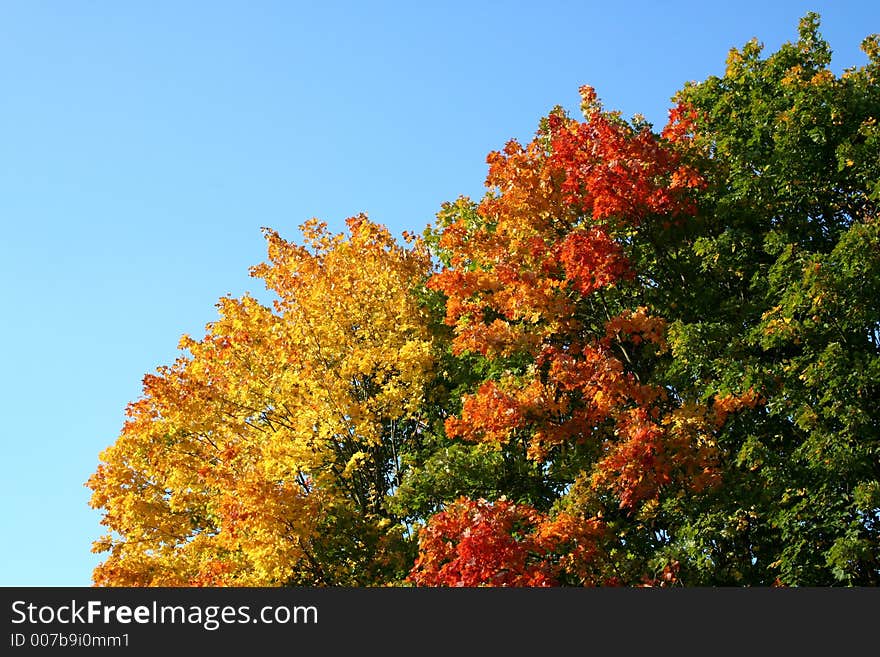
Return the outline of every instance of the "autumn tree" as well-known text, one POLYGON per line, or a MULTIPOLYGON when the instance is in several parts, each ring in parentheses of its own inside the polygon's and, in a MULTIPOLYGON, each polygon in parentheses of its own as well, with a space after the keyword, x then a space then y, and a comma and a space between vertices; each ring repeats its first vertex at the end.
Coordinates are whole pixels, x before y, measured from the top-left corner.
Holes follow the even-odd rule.
MULTIPOLYGON (((756 40, 730 53, 725 76, 686 86, 676 97, 669 124, 657 135, 643 122, 602 111, 591 88, 582 90, 585 121, 573 121, 558 109, 543 121, 534 141, 524 147, 514 141, 489 157, 488 194, 479 204, 463 198, 446 206, 428 236, 444 266, 427 284, 445 296, 446 321, 453 328, 452 353, 476 363, 483 375, 469 387, 445 424, 446 435, 533 464, 541 482, 515 492, 517 502, 537 505, 548 516, 532 519, 535 532, 547 518, 571 517, 604 526, 592 558, 605 574, 591 581, 701 585, 794 585, 877 584, 880 576, 880 419, 878 413, 880 251, 877 211, 880 189, 878 39, 865 39, 868 65, 836 76, 829 69, 830 51, 818 32, 818 18, 810 13, 800 24, 799 38, 765 59, 756 40), (548 487, 558 493, 549 505, 544 492, 548 487)), ((446 564, 458 562, 448 543, 464 545, 464 529, 450 537, 447 515, 428 522, 413 579, 419 583, 461 583, 446 564), (440 559, 437 533, 448 537, 440 559)))
POLYGON ((385 229, 360 216, 347 221, 349 236, 329 234, 324 224, 313 221, 304 225, 305 247, 283 240, 277 232, 266 231, 269 260, 251 271, 277 296, 272 308, 249 296, 221 299, 218 318, 200 341, 184 336, 180 346, 187 352, 173 364, 145 377, 143 397, 128 406, 128 418, 117 441, 102 453, 100 466, 90 480, 93 507, 104 509, 103 523, 111 532, 94 546, 109 557, 94 571, 97 585, 360 585, 399 580, 413 564, 413 542, 405 527, 384 505, 384 497, 399 482, 402 446, 421 432, 424 388, 433 367, 432 342, 416 292, 428 271, 428 256, 421 243, 400 247, 385 229))
POLYGON ((581 89, 582 120, 557 107, 543 119, 530 143, 511 142, 489 155, 485 197, 446 202, 422 238, 399 243, 382 227, 361 216, 348 220, 348 234, 332 235, 316 220, 303 226, 304 247, 267 230, 269 261, 252 269, 277 299, 271 307, 250 296, 223 299, 204 339, 183 338, 181 358, 144 379, 144 395, 129 406, 127 422, 88 483, 109 533, 94 545, 108 556, 94 573, 102 585, 371 585, 463 586, 880 585, 880 100, 880 37, 863 41, 868 64, 834 75, 816 14, 800 22, 798 39, 766 57, 756 40, 729 52, 725 74, 687 85, 676 95, 664 128, 606 110, 588 85, 581 89))
MULTIPOLYGON (((631 124, 601 108, 592 88, 581 91, 585 121, 574 121, 558 109, 544 121, 535 139, 524 147, 514 141, 489 157, 488 194, 478 205, 464 198, 445 207, 429 237, 443 265, 426 286, 445 295, 445 322, 452 327, 451 354, 482 361, 486 375, 462 397, 460 410, 443 423, 447 436, 498 450, 532 474, 532 486, 509 491, 549 516, 526 515, 540 535, 545 523, 574 517, 565 527, 601 526, 608 569, 598 581, 629 583, 644 581, 652 564, 615 553, 622 548, 624 527, 665 495, 698 493, 718 483, 718 453, 710 436, 723 419, 718 411, 685 406, 649 378, 666 347, 665 320, 636 302, 636 295, 615 290, 641 285, 628 250, 644 226, 681 224, 697 212, 692 193, 705 183, 682 154, 689 146, 690 108, 677 106, 667 127, 659 137, 645 124, 631 124)), ((434 520, 426 528, 415 582, 436 581, 422 573, 430 557, 434 520)), ((721 401, 731 409, 754 400, 727 396, 721 401)))

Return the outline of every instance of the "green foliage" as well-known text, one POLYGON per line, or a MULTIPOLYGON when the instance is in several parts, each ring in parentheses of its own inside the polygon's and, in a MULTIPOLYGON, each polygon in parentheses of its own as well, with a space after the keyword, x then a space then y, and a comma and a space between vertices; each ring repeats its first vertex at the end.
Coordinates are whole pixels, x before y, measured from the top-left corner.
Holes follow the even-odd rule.
MULTIPOLYGON (((878 54, 876 37, 864 42, 869 65, 834 76, 828 68, 831 51, 818 33, 818 17, 811 13, 800 22, 799 39, 764 59, 757 41, 730 53, 726 75, 684 88, 679 97, 698 109, 697 140, 711 182, 701 198, 702 220, 679 244, 675 256, 686 279, 701 291, 698 297, 671 288, 657 305, 659 314, 676 318, 669 331, 672 359, 662 377, 684 398, 706 399, 719 390, 757 388, 765 401, 725 430, 726 482, 714 498, 680 510, 672 533, 677 555, 697 583, 817 585, 880 583, 878 505, 870 495, 880 475, 880 335, 880 249, 877 192, 880 179, 878 54)), ((657 254, 658 264, 670 256, 657 254)))

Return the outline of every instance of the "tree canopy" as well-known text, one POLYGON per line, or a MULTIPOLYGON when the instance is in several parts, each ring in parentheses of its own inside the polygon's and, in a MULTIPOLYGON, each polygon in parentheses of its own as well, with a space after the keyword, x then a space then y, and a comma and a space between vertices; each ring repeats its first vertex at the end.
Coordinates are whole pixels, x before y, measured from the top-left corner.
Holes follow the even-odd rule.
POLYGON ((594 88, 581 87, 581 120, 558 107, 542 119, 530 143, 510 142, 489 155, 485 197, 449 200, 421 236, 405 234, 401 242, 363 215, 348 220, 345 234, 332 234, 317 219, 303 224, 304 246, 267 229, 268 261, 251 269, 277 298, 271 307, 250 296, 220 299, 218 317, 199 341, 185 335, 177 362, 145 377, 142 397, 129 405, 124 426, 87 483, 109 533, 93 546, 108 556, 93 574, 98 585, 697 586, 880 585, 880 36, 863 40, 867 64, 834 75, 816 13, 802 18, 797 39, 766 56, 757 40, 730 51, 724 75, 682 87, 663 128, 604 109, 594 88))

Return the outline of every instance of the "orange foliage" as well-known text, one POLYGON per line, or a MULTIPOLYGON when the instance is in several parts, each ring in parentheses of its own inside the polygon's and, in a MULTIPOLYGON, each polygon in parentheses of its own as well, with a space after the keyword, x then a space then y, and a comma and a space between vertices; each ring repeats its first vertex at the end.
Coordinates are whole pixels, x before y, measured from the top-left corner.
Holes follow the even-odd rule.
POLYGON ((623 284, 634 275, 625 253, 625 235, 653 215, 676 222, 696 212, 688 191, 703 185, 702 179, 682 161, 693 125, 694 112, 683 104, 670 112, 670 122, 659 138, 646 127, 635 127, 602 110, 591 87, 581 89, 585 121, 579 122, 554 111, 534 140, 525 147, 514 141, 488 156, 487 195, 475 209, 477 221, 467 213, 465 200, 441 215, 439 247, 448 255, 448 266, 429 279, 428 286, 447 295, 446 322, 454 328, 453 348, 456 353, 473 352, 495 360, 521 354, 533 360, 529 369, 484 382, 475 392, 464 397, 460 416, 446 420, 447 435, 468 440, 504 444, 517 437, 525 439, 531 459, 544 461, 562 444, 598 440, 603 454, 594 467, 592 483, 615 491, 623 508, 657 497, 661 489, 675 482, 700 489, 714 481, 715 446, 658 418, 669 411, 665 390, 642 383, 628 365, 626 347, 665 350, 665 322, 642 307, 607 317, 599 332, 590 332, 584 324, 584 303, 602 304, 601 291, 623 284))
POLYGON ((525 504, 516 504, 503 499, 492 502, 482 499, 474 501, 461 497, 431 519, 420 533, 420 554, 408 579, 419 586, 471 587, 484 586, 520 586, 543 587, 557 585, 559 576, 567 571, 586 579, 590 572, 589 566, 598 551, 597 542, 605 529, 597 520, 585 521, 562 514, 553 519, 525 504))

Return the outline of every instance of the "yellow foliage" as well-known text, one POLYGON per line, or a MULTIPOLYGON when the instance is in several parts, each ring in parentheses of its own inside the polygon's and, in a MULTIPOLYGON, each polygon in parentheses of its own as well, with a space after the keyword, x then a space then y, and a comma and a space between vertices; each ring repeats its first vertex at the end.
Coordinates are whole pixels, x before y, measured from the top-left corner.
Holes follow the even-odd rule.
POLYGON ((280 585, 303 575, 318 522, 328 508, 361 500, 358 517, 370 517, 381 531, 389 524, 376 506, 386 491, 369 489, 378 479, 372 475, 344 483, 362 469, 382 471, 393 440, 400 440, 388 427, 415 421, 434 362, 426 318, 413 290, 427 277, 430 261, 420 241, 402 249, 384 228, 360 216, 348 220, 349 235, 332 235, 315 219, 302 226, 306 247, 285 241, 275 231, 266 231, 269 261, 251 269, 278 296, 272 309, 247 296, 219 300, 219 319, 209 324, 202 341, 183 336, 179 347, 189 353, 144 378, 143 396, 128 406, 128 418, 116 442, 101 453, 99 467, 89 480, 92 507, 104 510, 103 524, 112 532, 95 543, 94 550, 109 554, 93 575, 98 585, 280 585), (343 496, 343 486, 361 486, 356 495, 343 496))

